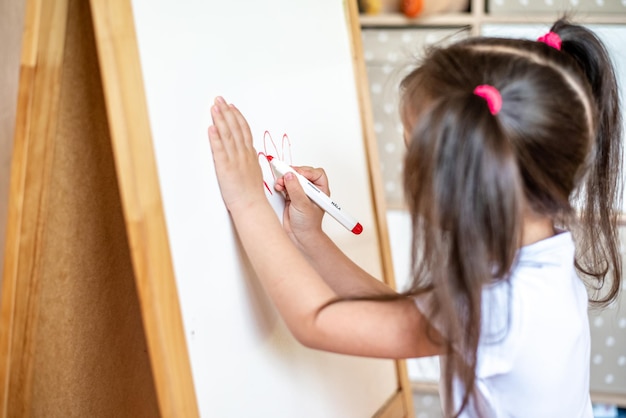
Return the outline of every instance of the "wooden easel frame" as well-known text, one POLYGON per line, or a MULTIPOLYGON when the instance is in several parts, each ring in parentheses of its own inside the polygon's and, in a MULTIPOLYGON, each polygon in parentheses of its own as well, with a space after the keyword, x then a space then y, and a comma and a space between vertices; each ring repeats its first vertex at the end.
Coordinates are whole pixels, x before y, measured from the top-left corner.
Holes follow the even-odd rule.
MULTIPOLYGON (((48 415, 62 414, 64 406, 76 413, 93 411, 93 401, 104 407, 111 404, 122 412, 178 417, 195 417, 199 415, 192 378, 165 223, 130 0, 28 0, 26 11, 12 167, 0 321, 0 417, 37 415, 38 408, 46 408, 48 415), (64 393, 57 387, 48 388, 40 382, 54 382, 54 365, 44 360, 65 359, 41 324, 65 319, 67 328, 80 334, 64 337, 72 344, 85 344, 95 366, 104 358, 113 360, 91 375, 84 385, 108 389, 91 399, 80 399, 76 393, 64 393), (104 340, 104 346, 90 347, 90 341, 98 334, 90 327, 78 327, 63 314, 66 306, 86 315, 91 308, 103 311, 108 324, 120 324, 127 348, 104 340), (97 206, 86 205, 93 196, 102 196, 112 219, 102 219, 97 206), (129 318, 115 312, 125 305, 140 318, 129 318), (69 234, 64 231, 69 221, 86 222, 69 234), (89 298, 74 292, 75 288, 102 292, 89 298), (87 276, 93 281, 84 286, 71 284, 87 276), (125 397, 110 389, 112 385, 131 394, 125 397), (67 293, 54 293, 57 288, 66 289, 67 293), (72 254, 84 254, 79 261, 72 254), (132 361, 124 361, 129 352, 132 361), (79 234, 81 230, 97 232, 79 234)), ((385 279, 394 284, 392 263, 361 42, 356 0, 346 1, 352 38, 354 65, 358 88, 385 279)), ((398 391, 375 415, 384 418, 408 417, 413 411, 411 389, 404 361, 397 361, 398 391)), ((102 317, 94 315, 78 319, 97 327, 102 317)), ((68 373, 62 373, 76 388, 81 385, 68 373)))

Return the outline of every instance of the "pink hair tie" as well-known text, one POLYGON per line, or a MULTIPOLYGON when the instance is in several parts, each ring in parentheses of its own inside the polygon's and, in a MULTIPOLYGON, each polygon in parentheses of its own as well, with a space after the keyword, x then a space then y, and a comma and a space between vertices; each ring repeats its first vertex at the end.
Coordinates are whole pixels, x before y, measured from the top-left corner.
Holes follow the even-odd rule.
POLYGON ((498 114, 502 106, 502 98, 500 93, 495 87, 490 85, 485 84, 483 85, 478 85, 474 90, 474 94, 486 100, 490 111, 492 115, 498 114))
POLYGON ((557 33, 551 31, 540 37, 536 41, 544 43, 558 50, 561 50, 561 47, 562 41, 560 37, 557 33))

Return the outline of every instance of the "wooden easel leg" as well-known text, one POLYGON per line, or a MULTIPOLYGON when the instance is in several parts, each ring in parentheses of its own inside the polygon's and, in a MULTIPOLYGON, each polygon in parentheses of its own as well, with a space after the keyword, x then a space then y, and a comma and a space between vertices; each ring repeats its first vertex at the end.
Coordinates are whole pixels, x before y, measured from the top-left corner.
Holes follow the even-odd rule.
POLYGON ((18 115, 13 158, 0 325, 0 415, 6 417, 44 416, 49 417, 84 416, 148 417, 160 415, 138 299, 111 145, 89 5, 86 0, 30 0, 27 7, 27 21, 21 67, 18 115))
POLYGON ((57 110, 67 11, 67 2, 46 2, 31 0, 27 5, 20 73, 16 127, 12 165, 3 281, 0 349, 1 395, 3 416, 25 416, 29 398, 32 367, 32 345, 38 286, 37 273, 37 257, 42 229, 39 224, 39 220, 45 210, 41 197, 45 194, 47 177, 50 165, 51 145, 50 135, 54 128, 55 115, 57 110), (46 16, 45 21, 40 20, 40 16, 46 16))

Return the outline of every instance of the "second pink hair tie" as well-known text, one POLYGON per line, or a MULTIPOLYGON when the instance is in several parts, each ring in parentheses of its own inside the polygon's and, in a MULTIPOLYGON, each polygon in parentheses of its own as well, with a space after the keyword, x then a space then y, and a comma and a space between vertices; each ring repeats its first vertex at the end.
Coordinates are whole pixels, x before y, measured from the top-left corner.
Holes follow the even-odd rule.
POLYGON ((562 41, 560 37, 557 33, 551 31, 540 37, 536 41, 544 43, 558 50, 561 50, 562 41))
POLYGON ((502 98, 500 92, 492 85, 485 84, 483 85, 478 85, 474 90, 474 94, 486 100, 490 111, 492 115, 498 114, 502 106, 502 98))

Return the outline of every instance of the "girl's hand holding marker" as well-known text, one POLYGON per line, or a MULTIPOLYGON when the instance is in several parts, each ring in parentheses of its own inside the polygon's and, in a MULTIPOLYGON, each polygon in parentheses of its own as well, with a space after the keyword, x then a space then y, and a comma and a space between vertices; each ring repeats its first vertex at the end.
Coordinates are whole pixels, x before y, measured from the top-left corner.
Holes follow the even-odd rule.
POLYGON ((328 194, 321 190, 308 179, 286 163, 282 161, 278 160, 271 156, 266 156, 278 178, 290 173, 294 174, 302 187, 306 195, 321 208, 328 213, 349 230, 355 234, 360 234, 363 229, 360 223, 355 220, 343 211, 340 205, 329 197, 328 194))

